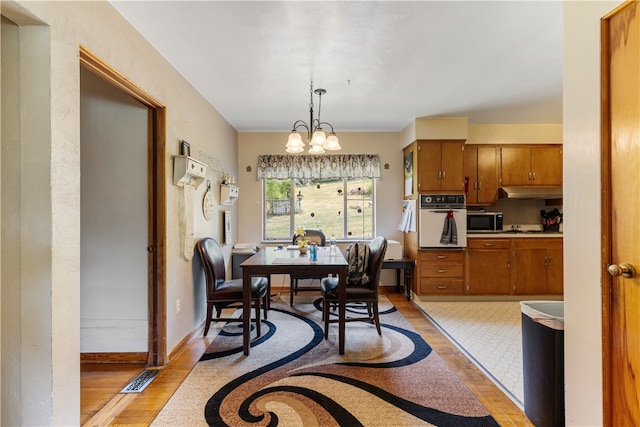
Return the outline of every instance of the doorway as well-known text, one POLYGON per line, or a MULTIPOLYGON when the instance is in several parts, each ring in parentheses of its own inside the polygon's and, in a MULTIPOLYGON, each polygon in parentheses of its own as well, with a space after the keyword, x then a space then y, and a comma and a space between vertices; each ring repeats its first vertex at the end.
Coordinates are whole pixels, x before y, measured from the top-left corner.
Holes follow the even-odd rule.
MULTIPOLYGON (((166 233, 165 168, 164 164, 165 142, 165 108, 157 101, 83 47, 80 47, 80 63, 83 73, 91 73, 91 76, 100 78, 132 98, 146 110, 146 135, 147 143, 142 152, 145 158, 140 159, 140 168, 147 177, 142 190, 145 196, 142 204, 146 207, 142 216, 147 218, 136 217, 133 229, 142 226, 147 230, 137 230, 136 234, 144 236, 133 241, 136 246, 131 252, 139 264, 144 260, 144 267, 130 265, 130 276, 139 281, 142 276, 146 282, 146 291, 144 298, 140 298, 140 292, 134 294, 139 301, 144 300, 144 306, 136 308, 147 313, 145 321, 147 345, 143 352, 127 351, 113 354, 114 361, 138 361, 141 356, 145 358, 147 366, 162 366, 168 363, 166 344, 166 279, 165 275, 166 243, 166 233)), ((121 152, 103 160, 105 169, 112 167, 117 170, 117 165, 127 153, 126 141, 122 146, 121 152)), ((139 182, 136 191, 128 196, 140 205, 141 192, 139 182)), ((108 362, 110 357, 108 352, 94 352, 95 358, 108 362)), ((82 359, 90 362, 91 355, 82 359)), ((94 196, 95 200, 100 201, 99 194, 94 196)), ((113 246, 117 248, 117 241, 113 246)), ((118 227, 122 230, 127 227, 118 227)))

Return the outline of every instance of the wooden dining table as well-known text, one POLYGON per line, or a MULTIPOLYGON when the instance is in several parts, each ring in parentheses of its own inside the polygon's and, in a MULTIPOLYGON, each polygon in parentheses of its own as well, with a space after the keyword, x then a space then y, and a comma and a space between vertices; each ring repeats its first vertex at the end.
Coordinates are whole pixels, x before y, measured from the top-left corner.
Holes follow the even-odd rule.
POLYGON ((298 249, 288 249, 284 247, 268 247, 260 250, 240 264, 243 274, 243 346, 244 354, 248 356, 250 349, 251 289, 251 276, 265 276, 269 277, 273 274, 287 274, 331 275, 337 275, 339 279, 339 340, 339 354, 343 355, 345 350, 345 322, 346 282, 348 263, 341 251, 335 247, 333 252, 329 247, 318 247, 317 262, 311 262, 309 252, 302 255, 298 249))

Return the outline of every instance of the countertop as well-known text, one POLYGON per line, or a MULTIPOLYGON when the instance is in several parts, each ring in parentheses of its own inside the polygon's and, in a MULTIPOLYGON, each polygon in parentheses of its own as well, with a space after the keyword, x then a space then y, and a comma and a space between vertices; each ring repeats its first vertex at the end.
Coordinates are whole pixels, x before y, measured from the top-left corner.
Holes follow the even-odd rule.
POLYGON ((564 233, 560 232, 547 231, 545 232, 523 231, 520 232, 506 232, 476 233, 467 233, 467 239, 482 238, 484 239, 489 238, 562 238, 564 233))

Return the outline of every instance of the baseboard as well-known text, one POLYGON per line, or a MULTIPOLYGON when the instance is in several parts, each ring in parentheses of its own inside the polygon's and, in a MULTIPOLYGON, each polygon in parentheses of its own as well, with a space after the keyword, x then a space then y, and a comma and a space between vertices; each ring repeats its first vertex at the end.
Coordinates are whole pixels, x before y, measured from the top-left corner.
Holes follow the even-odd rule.
POLYGON ((205 321, 200 322, 193 331, 185 336, 172 350, 169 354, 169 363, 174 360, 181 351, 183 351, 196 336, 202 334, 203 332, 205 321))
POLYGON ((112 352, 106 353, 80 353, 80 359, 81 363, 140 363, 147 364, 148 352, 120 352, 118 353, 112 352))

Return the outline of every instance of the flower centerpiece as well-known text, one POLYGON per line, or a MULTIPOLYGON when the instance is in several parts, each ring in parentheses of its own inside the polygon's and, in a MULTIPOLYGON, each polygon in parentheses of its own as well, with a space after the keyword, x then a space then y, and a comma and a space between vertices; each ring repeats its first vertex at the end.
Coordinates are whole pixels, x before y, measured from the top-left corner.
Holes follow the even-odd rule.
POLYGON ((307 252, 308 246, 310 244, 310 240, 305 237, 306 236, 306 232, 303 227, 299 227, 295 229, 296 243, 298 245, 300 253, 304 254, 305 253, 307 252))

